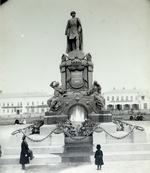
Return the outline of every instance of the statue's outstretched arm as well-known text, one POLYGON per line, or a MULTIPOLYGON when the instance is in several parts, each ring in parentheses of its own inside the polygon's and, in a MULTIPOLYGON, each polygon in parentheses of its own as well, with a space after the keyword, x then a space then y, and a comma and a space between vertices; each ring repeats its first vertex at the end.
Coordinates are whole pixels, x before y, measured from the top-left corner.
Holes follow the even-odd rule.
POLYGON ((57 81, 52 81, 50 84, 50 85, 54 90, 54 83, 57 81))

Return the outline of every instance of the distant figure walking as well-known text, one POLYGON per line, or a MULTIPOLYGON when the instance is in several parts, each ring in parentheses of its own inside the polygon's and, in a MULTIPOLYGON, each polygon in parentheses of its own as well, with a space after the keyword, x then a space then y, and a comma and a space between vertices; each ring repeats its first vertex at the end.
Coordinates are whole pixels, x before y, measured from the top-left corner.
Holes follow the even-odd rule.
POLYGON ((21 147, 20 159, 19 163, 22 164, 22 169, 25 170, 26 169, 25 164, 29 164, 29 157, 31 161, 33 158, 34 158, 32 150, 31 151, 28 147, 28 145, 26 141, 26 137, 25 134, 22 138, 23 142, 22 140, 21 147))
POLYGON ((98 149, 96 150, 94 158, 95 158, 95 165, 97 165, 97 170, 99 170, 100 169, 101 171, 101 167, 104 163, 103 162, 103 153, 101 149, 100 151, 101 148, 102 147, 98 144, 96 148, 98 149))

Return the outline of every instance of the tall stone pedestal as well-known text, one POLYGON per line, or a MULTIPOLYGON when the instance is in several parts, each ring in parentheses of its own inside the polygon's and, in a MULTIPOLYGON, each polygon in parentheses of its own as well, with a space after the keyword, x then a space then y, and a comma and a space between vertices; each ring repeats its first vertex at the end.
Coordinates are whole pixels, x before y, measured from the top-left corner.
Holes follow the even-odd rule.
POLYGON ((92 57, 91 56, 89 53, 85 55, 83 54, 85 53, 79 50, 74 50, 76 51, 69 52, 68 56, 67 56, 63 54, 62 57, 62 61, 60 65, 61 79, 62 87, 68 91, 84 91, 92 87, 93 75, 93 64, 91 60, 92 57))

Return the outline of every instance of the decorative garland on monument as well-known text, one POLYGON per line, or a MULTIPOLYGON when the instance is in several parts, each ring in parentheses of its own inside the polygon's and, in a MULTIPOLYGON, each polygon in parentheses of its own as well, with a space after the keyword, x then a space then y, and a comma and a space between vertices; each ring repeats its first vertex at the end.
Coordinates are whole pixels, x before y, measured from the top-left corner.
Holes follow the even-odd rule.
POLYGON ((119 137, 113 135, 108 132, 103 128, 99 126, 100 124, 94 121, 88 119, 83 122, 80 127, 76 128, 72 125, 71 121, 67 120, 65 123, 59 122, 57 124, 57 128, 56 128, 50 132, 47 136, 41 139, 33 139, 30 137, 26 135, 26 132, 32 125, 25 128, 16 130, 10 134, 14 135, 18 133, 21 133, 27 137, 30 141, 35 142, 41 142, 48 138, 49 136, 50 138, 53 133, 55 134, 59 134, 64 133, 65 135, 66 136, 71 138, 72 140, 77 141, 81 141, 88 137, 88 136, 92 135, 93 132, 100 133, 104 131, 106 134, 113 138, 118 139, 123 139, 130 135, 133 131, 135 129, 142 131, 146 130, 143 127, 130 124, 117 119, 114 119, 113 123, 117 124, 116 123, 128 125, 130 130, 128 133, 123 136, 119 137))

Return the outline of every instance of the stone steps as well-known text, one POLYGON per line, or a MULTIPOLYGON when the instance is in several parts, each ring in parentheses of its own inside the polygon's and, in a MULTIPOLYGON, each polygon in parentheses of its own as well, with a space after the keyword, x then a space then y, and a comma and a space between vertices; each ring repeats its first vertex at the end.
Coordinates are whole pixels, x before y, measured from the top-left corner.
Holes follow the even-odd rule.
POLYGON ((111 152, 116 151, 120 152, 121 151, 150 151, 150 143, 114 143, 116 144, 110 143, 112 144, 102 144, 101 147, 102 145, 102 150, 106 152, 109 151, 111 152))
MULTIPOLYGON (((89 152, 93 152, 96 150, 96 146, 88 144, 84 145, 85 144, 74 144, 76 145, 71 144, 70 145, 62 146, 30 146, 30 149, 33 150, 34 154, 38 154, 43 153, 41 154, 59 153, 63 153, 76 152, 80 153, 81 152, 83 153, 88 151, 89 152)), ((150 151, 150 144, 148 143, 136 143, 138 144, 132 143, 115 143, 115 145, 111 143, 112 144, 102 144, 102 149, 104 152, 108 152, 127 151, 150 151)), ((6 155, 15 155, 20 154, 20 147, 8 147, 4 149, 3 154, 6 155)))
MULTIPOLYGON (((132 143, 132 139, 119 139, 118 138, 117 143, 132 143)), ((116 139, 113 139, 111 138, 105 142, 108 144, 112 144, 112 143, 116 144, 116 139)))
MULTIPOLYGON (((64 147, 62 146, 33 146, 29 148, 33 151, 34 154, 42 154, 40 153, 44 154, 57 153, 63 153, 64 149, 64 147)), ((8 155, 12 154, 10 155, 15 155, 20 154, 21 148, 19 147, 12 147, 14 148, 10 147, 8 147, 4 149, 4 155, 8 155)))
MULTIPOLYGON (((37 164, 42 165, 51 164, 64 162, 94 162, 94 153, 89 154, 91 153, 85 152, 87 153, 72 153, 62 154, 64 153, 58 154, 36 154, 34 159, 31 162, 30 160, 30 164, 39 165, 37 164)), ((104 157, 103 155, 104 162, 109 161, 125 161, 146 160, 150 160, 150 151, 124 151, 120 152, 104 152, 104 157)), ((1 166, 2 165, 14 165, 19 163, 19 159, 20 155, 3 155, 0 161, 1 166)))
MULTIPOLYGON (((103 132, 99 133, 93 133, 93 139, 90 137, 83 141, 73 140, 68 138, 64 138, 64 134, 53 134, 52 136, 41 142, 33 142, 28 139, 27 140, 30 149, 32 149, 35 157, 31 162, 31 164, 37 165, 41 165, 57 163, 65 162, 63 163, 72 162, 94 162, 94 153, 96 150, 96 145, 101 144, 104 155, 104 161, 121 161, 144 160, 150 160, 150 143, 147 143, 145 133, 135 130, 132 135, 128 135, 125 139, 116 139, 108 135, 103 132)), ((10 146, 4 149, 2 157, 1 156, 0 164, 5 165, 9 165, 18 164, 20 156, 21 146, 20 148, 21 142, 22 134, 18 134, 11 137, 10 146)), ((46 133, 48 133, 47 127, 43 127, 43 135, 31 135, 30 138, 36 140, 41 139, 46 136, 46 133)), ((113 131, 108 133, 117 137, 121 137, 129 133, 126 131, 117 132, 113 131)), ((108 132, 112 130, 108 128, 108 132)), ((113 126, 115 125, 110 125, 113 126)))
MULTIPOLYGON (((88 144, 83 144, 79 143, 79 144, 72 145, 74 144, 69 144, 63 147, 64 146, 31 146, 30 149, 32 149, 34 153, 35 157, 31 162, 31 164, 39 164, 43 165, 48 164, 58 163, 65 162, 63 163, 72 162, 94 162, 94 153, 96 149, 96 146, 88 144)), ((123 144, 118 143, 114 144, 101 144, 104 155, 104 160, 107 161, 123 161, 142 160, 150 160, 150 144, 148 143, 140 143, 134 144, 136 143, 131 143, 123 144)), ((18 164, 20 155, 20 147, 7 147, 4 151, 0 161, 0 164, 5 165, 11 165, 18 164)))
MULTIPOLYGON (((44 165, 48 164, 61 163, 61 157, 57 155, 51 154, 36 154, 35 158, 31 161, 30 160, 30 164, 37 165, 44 165)), ((0 165, 14 165, 19 164, 19 161, 20 155, 3 155, 0 161, 0 165)))
MULTIPOLYGON (((55 153, 59 153, 76 152, 81 152, 83 153, 89 151, 87 152, 91 152, 95 151, 96 147, 96 146, 88 144, 87 145, 81 144, 74 144, 76 145, 71 144, 70 145, 62 146, 30 146, 30 149, 33 150, 34 154, 38 154, 43 153, 41 154, 55 153)), ((109 152, 126 151, 150 151, 150 144, 148 143, 136 143, 138 144, 132 143, 118 143, 112 144, 113 143, 109 144, 102 144, 102 150, 105 152, 109 152)), ((20 153, 20 147, 8 147, 4 149, 3 154, 6 155, 19 155, 20 153)))

